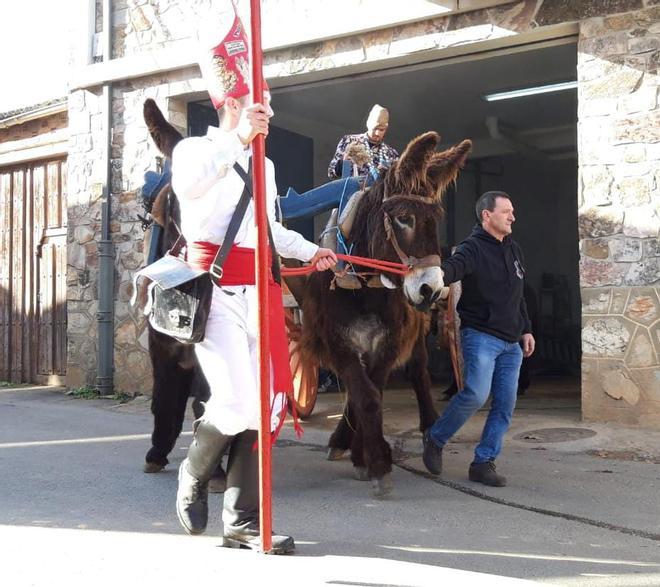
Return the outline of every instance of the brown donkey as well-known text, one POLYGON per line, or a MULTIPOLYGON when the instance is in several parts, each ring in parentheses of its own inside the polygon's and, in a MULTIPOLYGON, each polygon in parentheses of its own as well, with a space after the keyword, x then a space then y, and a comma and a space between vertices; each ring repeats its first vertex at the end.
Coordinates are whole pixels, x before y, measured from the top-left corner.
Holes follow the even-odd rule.
POLYGON ((348 402, 343 416, 329 442, 329 460, 350 448, 356 478, 371 481, 374 495, 383 496, 392 490, 390 475, 392 464, 391 449, 383 435, 382 393, 392 370, 407 363, 419 406, 420 426, 422 432, 435 421, 437 414, 431 399, 425 342, 429 321, 427 311, 439 296, 443 284, 440 263, 439 229, 442 216, 441 197, 450 183, 455 180, 471 148, 471 142, 466 140, 444 152, 436 152, 440 137, 436 132, 428 132, 411 141, 399 160, 366 192, 359 202, 349 237, 354 255, 398 262, 403 260, 413 267, 405 277, 388 275, 380 277, 384 288, 331 289, 332 272, 311 274, 304 290, 302 349, 307 358, 333 370, 347 388, 348 402))

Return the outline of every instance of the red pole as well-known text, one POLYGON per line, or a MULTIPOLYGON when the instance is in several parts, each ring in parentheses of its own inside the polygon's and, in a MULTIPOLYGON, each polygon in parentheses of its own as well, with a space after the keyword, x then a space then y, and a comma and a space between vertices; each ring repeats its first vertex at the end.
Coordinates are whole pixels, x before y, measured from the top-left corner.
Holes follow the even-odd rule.
MULTIPOLYGON (((252 143, 252 155, 253 189, 258 239, 256 254, 256 268, 258 301, 259 378, 260 404, 259 453, 260 483, 260 528, 262 549, 265 554, 272 550, 272 509, 270 393, 271 381, 270 371, 269 332, 268 310, 269 306, 268 286, 270 266, 268 260, 269 247, 268 238, 268 223, 265 178, 265 136, 259 133, 252 143)), ((263 76, 261 34, 260 0, 250 0, 251 12, 251 53, 252 75, 252 103, 263 103, 263 76)))

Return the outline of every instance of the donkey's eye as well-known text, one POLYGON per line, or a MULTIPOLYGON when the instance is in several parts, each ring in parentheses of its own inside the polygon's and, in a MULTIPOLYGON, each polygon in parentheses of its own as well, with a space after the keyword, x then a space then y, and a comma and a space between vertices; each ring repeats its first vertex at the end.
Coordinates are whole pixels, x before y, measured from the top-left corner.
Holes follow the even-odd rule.
POLYGON ((401 228, 405 228, 410 229, 414 228, 415 220, 414 216, 410 215, 404 215, 399 215, 395 217, 395 221, 401 228))

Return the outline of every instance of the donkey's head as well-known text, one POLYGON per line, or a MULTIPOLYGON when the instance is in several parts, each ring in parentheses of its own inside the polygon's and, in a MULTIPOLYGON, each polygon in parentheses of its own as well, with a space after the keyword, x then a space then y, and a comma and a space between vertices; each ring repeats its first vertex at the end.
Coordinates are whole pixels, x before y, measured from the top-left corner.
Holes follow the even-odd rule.
POLYGON ((472 143, 466 140, 443 152, 435 152, 440 139, 436 132, 428 132, 411 141, 400 158, 374 185, 367 193, 357 214, 351 239, 362 253, 372 257, 406 263, 412 268, 403 279, 386 276, 381 278, 386 284, 401 285, 408 302, 420 310, 427 310, 439 296, 443 283, 440 265, 440 250, 439 233, 442 214, 441 199, 449 184, 455 180, 470 151, 472 143))
MULTIPOLYGON (((161 254, 170 249, 179 236, 180 216, 179 203, 169 183, 161 189, 152 203, 151 214, 154 221, 164 229, 159 248, 161 254)), ((144 119, 151 137, 159 150, 166 158, 170 159, 175 146, 183 138, 180 132, 173 127, 164 117, 154 100, 148 99, 144 102, 143 113, 144 119)))

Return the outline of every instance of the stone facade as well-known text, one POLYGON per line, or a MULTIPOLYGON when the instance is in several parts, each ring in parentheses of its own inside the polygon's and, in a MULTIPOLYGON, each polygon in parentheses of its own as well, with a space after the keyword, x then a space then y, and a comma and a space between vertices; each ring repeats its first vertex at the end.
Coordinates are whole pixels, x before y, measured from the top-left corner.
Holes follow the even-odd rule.
POLYGON ((581 22, 578 49, 578 93, 579 187, 580 273, 583 303, 583 386, 583 414, 586 419, 615 421, 648 426, 660 426, 660 302, 658 296, 660 273, 660 124, 658 57, 660 53, 660 6, 649 6, 643 9, 616 15, 588 19, 581 22))
MULTIPOLYGON (((402 58, 423 61, 458 48, 532 32, 539 28, 567 22, 579 22, 579 214, 583 311, 583 406, 585 417, 660 426, 658 295, 660 252, 658 229, 660 174, 660 111, 658 107, 658 70, 660 42, 660 7, 657 0, 560 1, 522 0, 466 13, 435 17, 403 25, 384 26, 377 30, 270 50, 265 53, 266 75, 270 78, 295 76, 352 67, 384 67, 402 58)), ((113 93, 112 196, 112 238, 116 246, 115 359, 115 389, 126 393, 149 392, 151 378, 143 317, 129 306, 132 274, 143 262, 142 232, 136 214, 142 211, 136 197, 144 171, 153 167, 157 153, 145 130, 140 109, 145 98, 154 97, 176 125, 185 128, 185 107, 178 97, 203 89, 196 67, 114 84, 113 93)), ((70 95, 69 122, 71 133, 69 161, 69 385, 93 383, 96 374, 97 244, 100 234, 100 188, 104 174, 99 164, 103 138, 99 90, 79 90, 70 95)), ((209 7, 209 0, 119 0, 115 1, 113 57, 128 57, 141 52, 186 45, 197 13, 209 7)))
MULTIPOLYGON (((133 273, 144 266, 144 235, 138 215, 143 213, 137 190, 142 185, 144 172, 154 168, 159 154, 149 136, 142 117, 142 106, 146 98, 154 98, 173 122, 185 130, 185 110, 177 99, 168 97, 201 89, 195 71, 184 70, 165 76, 154 76, 115 85, 112 99, 113 121, 113 136, 111 149, 112 183, 111 237, 115 248, 115 371, 114 386, 116 391, 129 394, 150 392, 151 383, 151 367, 148 354, 146 323, 141 313, 130 305, 133 273)), ((101 194, 105 171, 102 167, 104 133, 101 119, 100 94, 81 90, 71 94, 69 102, 70 137, 69 166, 68 305, 68 332, 69 358, 66 383, 72 387, 94 384, 96 376, 97 346, 98 272, 98 243, 101 237, 101 194)))
POLYGON ((660 420, 660 369, 658 363, 660 352, 660 300, 657 287, 583 288, 583 366, 582 371, 583 415, 586 420, 609 420, 623 423, 657 427, 660 420))
POLYGON ((98 242, 100 238, 101 196, 103 173, 101 166, 103 147, 100 94, 96 92, 80 91, 71 94, 69 100, 69 117, 70 131, 68 165, 69 172, 67 201, 68 205, 67 272, 67 311, 68 315, 67 334, 68 347, 67 386, 74 387, 94 383, 97 358, 97 331, 96 314, 98 307, 98 242))
POLYGON ((180 42, 190 41, 191 31, 191 23, 198 22, 204 12, 209 10, 210 2, 206 0, 118 0, 113 3, 114 14, 113 19, 113 57, 118 58, 138 53, 172 46, 180 42))

